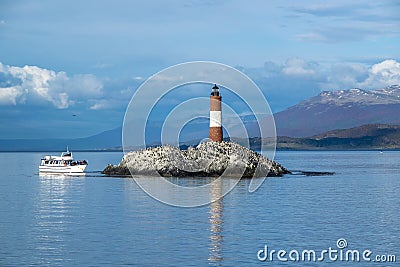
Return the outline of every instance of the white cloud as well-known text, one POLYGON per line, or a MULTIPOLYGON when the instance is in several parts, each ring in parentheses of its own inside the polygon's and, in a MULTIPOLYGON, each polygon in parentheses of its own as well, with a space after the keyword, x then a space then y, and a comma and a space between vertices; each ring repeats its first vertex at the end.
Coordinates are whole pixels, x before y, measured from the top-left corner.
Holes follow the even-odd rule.
POLYGON ((245 73, 251 77, 263 91, 270 104, 274 111, 278 111, 295 104, 303 100, 316 95, 322 91, 327 90, 342 90, 354 88, 369 89, 378 89, 393 85, 400 85, 400 62, 393 59, 389 59, 371 64, 356 62, 331 63, 327 62, 314 62, 299 58, 292 58, 281 64, 268 61, 263 67, 255 68, 239 68, 245 73))
POLYGON ((14 86, 15 87, 0 88, 0 105, 9 105, 11 104, 16 106, 17 100, 23 93, 21 89, 21 88, 16 87, 14 86))
POLYGON ((0 85, 0 105, 12 104, 14 105, 26 103, 28 99, 31 102, 49 102, 57 108, 62 109, 67 108, 77 100, 81 100, 81 98, 90 96, 95 97, 101 97, 103 85, 101 81, 93 75, 87 74, 74 75, 70 77, 64 72, 56 72, 52 70, 43 69, 36 66, 26 66, 22 67, 10 66, 0 63, 0 74, 7 80, 6 84, 0 85))
MULTIPOLYGON (((84 105, 87 109, 96 110, 118 108, 124 107, 139 84, 140 80, 131 78, 123 83, 119 80, 99 80, 96 76, 89 74, 81 74, 68 76, 65 72, 57 72, 33 66, 18 67, 5 65, 0 63, 0 105, 44 105, 48 103, 57 108, 64 109, 74 105, 84 105), (127 88, 122 90, 117 88, 127 88)), ((356 88, 369 89, 377 89, 400 83, 400 62, 393 59, 389 59, 369 65, 365 63, 359 63, 349 62, 332 64, 326 63, 319 63, 299 58, 291 58, 282 64, 271 62, 266 62, 263 67, 253 68, 243 68, 243 71, 256 81, 270 98, 278 102, 281 107, 286 105, 281 96, 291 104, 316 94, 323 90, 331 90, 356 88)), ((168 81, 165 77, 161 77, 164 83, 168 81)), ((184 92, 190 94, 190 89, 184 92)))
POLYGON ((395 60, 386 60, 372 66, 369 70, 369 75, 367 79, 359 85, 364 87, 371 88, 375 88, 384 87, 390 85, 400 85, 400 63, 395 60))
POLYGON ((386 87, 392 85, 400 85, 400 63, 392 59, 388 59, 370 66, 359 63, 344 63, 332 66, 328 74, 328 81, 325 86, 332 88, 339 89, 359 88, 366 89, 376 89, 386 87))
POLYGON ((351 88, 358 87, 359 83, 364 81, 368 76, 368 66, 364 64, 358 63, 337 63, 339 64, 334 64, 330 66, 326 75, 326 82, 321 85, 323 87, 322 90, 339 89, 346 89, 351 88))
POLYGON ((102 100, 94 101, 94 104, 90 106, 91 111, 92 110, 95 110, 106 109, 111 107, 111 105, 110 101, 104 99, 100 99, 102 100))
POLYGON ((97 69, 102 69, 109 68, 113 65, 110 64, 104 63, 99 63, 93 66, 93 68, 97 69))
POLYGON ((308 22, 308 25, 299 24, 297 28, 299 33, 294 34, 296 40, 310 42, 320 42, 332 44, 333 43, 358 41, 376 39, 382 36, 387 36, 391 37, 396 36, 400 33, 398 16, 395 11, 399 7, 392 1, 387 1, 384 3, 377 1, 349 1, 347 0, 339 1, 338 0, 327 3, 319 1, 315 3, 309 1, 306 4, 302 2, 292 4, 288 9, 293 11, 295 16, 308 22))
POLYGON ((294 38, 299 41, 320 42, 327 42, 328 40, 325 36, 319 33, 313 32, 308 32, 310 33, 299 34, 295 35, 294 38))
POLYGON ((305 61, 304 59, 298 58, 292 58, 287 60, 283 69, 283 73, 287 75, 294 76, 312 76, 316 74, 316 69, 317 65, 314 63, 305 61))
POLYGON ((400 63, 393 59, 388 59, 372 65, 368 65, 364 63, 354 63, 324 64, 315 63, 299 58, 293 58, 288 60, 287 60, 282 69, 283 79, 286 80, 290 79, 291 77, 305 81, 308 80, 315 82, 314 87, 317 87, 321 90, 344 89, 354 88, 375 89, 386 87, 392 85, 400 85, 400 63))

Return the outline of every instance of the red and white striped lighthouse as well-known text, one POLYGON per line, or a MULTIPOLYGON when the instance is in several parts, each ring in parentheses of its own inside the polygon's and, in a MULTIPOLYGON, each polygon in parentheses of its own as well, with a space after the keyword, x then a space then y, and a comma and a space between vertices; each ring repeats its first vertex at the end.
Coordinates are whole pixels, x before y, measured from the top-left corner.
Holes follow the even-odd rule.
POLYGON ((220 142, 223 140, 222 123, 221 97, 219 93, 219 89, 217 85, 215 84, 213 88, 212 87, 213 90, 210 97, 210 122, 209 135, 209 139, 216 142, 220 142))

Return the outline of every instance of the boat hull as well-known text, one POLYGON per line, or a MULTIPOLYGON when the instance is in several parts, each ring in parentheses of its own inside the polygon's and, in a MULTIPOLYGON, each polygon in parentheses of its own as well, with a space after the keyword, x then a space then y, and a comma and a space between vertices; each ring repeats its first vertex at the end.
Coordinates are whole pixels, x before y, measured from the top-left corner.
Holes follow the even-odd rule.
POLYGON ((42 165, 40 166, 39 167, 39 172, 44 173, 52 173, 71 174, 82 174, 86 168, 87 166, 88 165, 84 165, 64 166, 50 166, 42 165))

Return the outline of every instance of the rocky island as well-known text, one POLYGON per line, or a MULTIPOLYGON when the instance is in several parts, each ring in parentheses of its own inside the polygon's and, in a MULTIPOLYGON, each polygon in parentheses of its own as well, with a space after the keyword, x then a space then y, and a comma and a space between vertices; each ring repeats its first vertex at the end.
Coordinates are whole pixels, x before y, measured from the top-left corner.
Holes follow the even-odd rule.
POLYGON ((254 151, 233 142, 218 142, 210 141, 199 144, 197 147, 190 147, 186 150, 180 150, 179 148, 170 146, 163 146, 130 152, 125 154, 121 162, 117 165, 108 165, 101 173, 111 176, 121 176, 140 175, 150 176, 159 175, 166 177, 182 177, 189 176, 212 177, 218 176, 252 178, 252 177, 279 176, 290 173, 286 168, 254 151))

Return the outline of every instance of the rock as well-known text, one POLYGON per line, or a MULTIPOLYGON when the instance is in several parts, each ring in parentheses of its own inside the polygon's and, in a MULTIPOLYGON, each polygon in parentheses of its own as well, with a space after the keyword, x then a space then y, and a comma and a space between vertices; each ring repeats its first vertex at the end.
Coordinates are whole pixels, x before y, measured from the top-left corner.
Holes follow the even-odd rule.
POLYGON ((196 148, 190 147, 186 150, 181 150, 177 147, 167 146, 156 147, 138 151, 133 151, 126 154, 118 165, 108 165, 101 173, 112 176, 126 176, 132 174, 137 175, 175 177, 193 176, 210 177, 217 176, 236 177, 240 176, 246 178, 272 176, 281 176, 290 172, 278 163, 266 158, 260 154, 238 144, 231 142, 213 142, 211 141, 199 144, 196 148))

